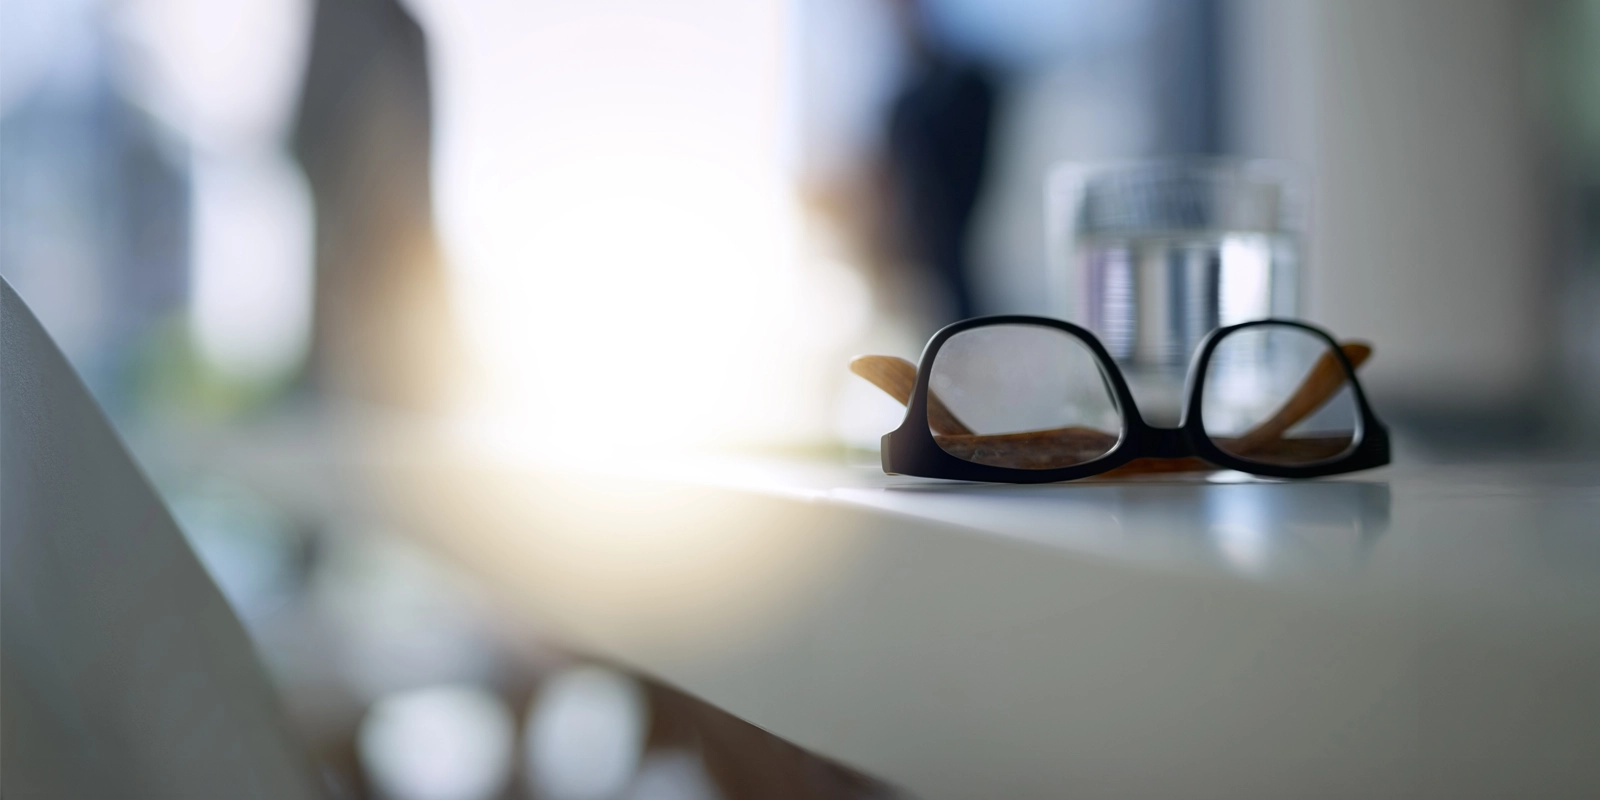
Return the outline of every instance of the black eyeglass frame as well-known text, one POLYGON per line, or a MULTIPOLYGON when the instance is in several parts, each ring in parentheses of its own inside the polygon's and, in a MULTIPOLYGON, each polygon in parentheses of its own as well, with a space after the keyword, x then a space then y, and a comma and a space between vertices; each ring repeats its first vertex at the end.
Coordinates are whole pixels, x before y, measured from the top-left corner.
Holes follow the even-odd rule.
POLYGON ((1276 478, 1315 478, 1375 468, 1391 462, 1388 430, 1376 417, 1355 374, 1354 366, 1331 335, 1316 326, 1293 320, 1266 318, 1217 328, 1205 336, 1190 362, 1185 389, 1187 399, 1177 428, 1159 428, 1144 422, 1122 372, 1098 338, 1085 328, 1063 320, 1029 315, 1000 315, 968 319, 945 326, 930 339, 921 356, 914 387, 902 425, 882 438, 881 457, 885 473, 981 482, 1036 483, 1072 481, 1108 472, 1139 458, 1198 458, 1222 468, 1276 478), (1061 330, 1082 342, 1091 350, 1109 386, 1122 421, 1121 438, 1108 452, 1086 463, 1051 469, 1026 469, 988 465, 964 460, 943 450, 935 440, 928 421, 929 377, 940 349, 953 336, 972 329, 1000 325, 1035 325, 1061 330), (1308 332, 1324 342, 1344 369, 1360 416, 1353 445, 1340 456, 1309 464, 1287 465, 1251 461, 1225 452, 1209 437, 1203 426, 1203 389, 1214 351, 1227 336, 1244 329, 1282 325, 1308 332))

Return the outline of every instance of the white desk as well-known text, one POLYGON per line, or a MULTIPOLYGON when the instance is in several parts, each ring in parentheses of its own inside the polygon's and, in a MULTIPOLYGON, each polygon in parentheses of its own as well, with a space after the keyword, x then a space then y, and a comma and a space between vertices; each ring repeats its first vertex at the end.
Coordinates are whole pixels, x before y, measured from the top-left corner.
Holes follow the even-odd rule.
POLYGON ((443 547, 483 574, 562 638, 668 680, 772 732, 929 797, 1181 797, 1185 798, 1600 797, 1600 467, 1394 468, 1338 480, 1291 483, 1170 482, 993 487, 885 477, 874 469, 711 464, 668 478, 538 466, 464 447, 448 457, 386 457, 382 490, 443 547))

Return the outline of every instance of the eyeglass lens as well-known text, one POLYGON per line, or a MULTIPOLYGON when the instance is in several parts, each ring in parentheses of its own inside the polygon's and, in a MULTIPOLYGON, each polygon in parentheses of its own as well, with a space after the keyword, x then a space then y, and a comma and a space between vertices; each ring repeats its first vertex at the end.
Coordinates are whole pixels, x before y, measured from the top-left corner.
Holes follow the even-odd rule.
POLYGON ((1325 339, 1301 328, 1285 325, 1262 325, 1236 330, 1225 337, 1212 353, 1202 393, 1202 418, 1204 431, 1220 449, 1239 458, 1265 464, 1298 466, 1328 461, 1344 454, 1355 445, 1359 430, 1359 416, 1348 373, 1325 339))
POLYGON ((1041 325, 1013 324, 976 327, 953 335, 938 351, 930 374, 928 422, 936 444, 947 453, 970 462, 1019 469, 1052 469, 1088 463, 1112 450, 1122 435, 1123 422, 1097 358, 1084 342, 1068 332, 1041 325))

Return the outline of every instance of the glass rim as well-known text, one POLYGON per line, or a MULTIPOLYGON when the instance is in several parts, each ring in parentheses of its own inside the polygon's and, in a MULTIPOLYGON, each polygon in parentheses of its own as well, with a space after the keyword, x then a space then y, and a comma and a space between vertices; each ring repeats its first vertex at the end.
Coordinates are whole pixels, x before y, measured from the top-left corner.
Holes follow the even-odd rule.
POLYGON ((1295 163, 1286 160, 1217 155, 1195 156, 1176 155, 1144 158, 1057 161, 1046 170, 1044 185, 1047 226, 1074 238, 1084 235, 1214 231, 1221 230, 1303 236, 1307 226, 1305 174, 1295 163))

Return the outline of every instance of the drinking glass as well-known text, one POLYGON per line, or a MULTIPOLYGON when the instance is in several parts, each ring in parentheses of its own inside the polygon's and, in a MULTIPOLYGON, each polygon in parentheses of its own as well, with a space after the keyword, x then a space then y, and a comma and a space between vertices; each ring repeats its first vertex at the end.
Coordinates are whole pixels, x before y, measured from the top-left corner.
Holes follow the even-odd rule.
POLYGON ((1051 239, 1050 312, 1086 327, 1100 338, 1126 377, 1141 412, 1152 424, 1170 426, 1178 420, 1187 365, 1200 340, 1217 327, 1270 317, 1298 317, 1303 228, 1297 180, 1286 165, 1265 161, 1219 158, 1170 158, 1140 161, 1060 164, 1051 170, 1046 182, 1047 232, 1051 239))

